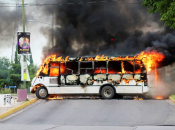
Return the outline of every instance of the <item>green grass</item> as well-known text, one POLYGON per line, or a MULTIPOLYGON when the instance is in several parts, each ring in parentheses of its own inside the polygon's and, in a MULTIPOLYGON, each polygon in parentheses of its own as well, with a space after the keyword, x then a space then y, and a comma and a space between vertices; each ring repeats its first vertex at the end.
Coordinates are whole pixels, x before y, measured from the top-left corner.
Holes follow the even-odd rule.
POLYGON ((12 92, 11 96, 17 96, 17 94, 13 94, 12 92))
POLYGON ((0 94, 11 94, 11 89, 5 88, 7 89, 2 89, 0 90, 0 94))
POLYGON ((173 95, 170 96, 175 100, 175 94, 173 95))
POLYGON ((25 101, 21 104, 28 102, 29 100, 27 97, 26 101, 25 101))

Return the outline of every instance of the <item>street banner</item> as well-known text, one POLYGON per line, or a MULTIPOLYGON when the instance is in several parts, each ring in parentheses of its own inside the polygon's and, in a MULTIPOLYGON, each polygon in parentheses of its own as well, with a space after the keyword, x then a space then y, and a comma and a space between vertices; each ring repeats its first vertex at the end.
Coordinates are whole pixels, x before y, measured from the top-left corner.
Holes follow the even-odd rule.
POLYGON ((21 56, 21 81, 30 81, 30 78, 28 69, 27 62, 25 62, 23 56, 21 56))
POLYGON ((23 54, 28 55, 32 54, 30 52, 30 32, 17 32, 17 38, 18 50, 18 54, 23 54))

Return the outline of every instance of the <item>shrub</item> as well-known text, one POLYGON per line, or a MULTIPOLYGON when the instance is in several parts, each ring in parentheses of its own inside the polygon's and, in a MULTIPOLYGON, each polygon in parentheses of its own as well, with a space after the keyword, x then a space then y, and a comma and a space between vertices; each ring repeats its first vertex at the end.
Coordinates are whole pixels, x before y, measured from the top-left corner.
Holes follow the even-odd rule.
MULTIPOLYGON (((19 89, 26 89, 26 86, 25 87, 23 83, 22 83, 19 85, 19 89)), ((27 84, 26 84, 27 85, 27 84)))
POLYGON ((11 89, 9 88, 5 89, 1 89, 0 94, 11 94, 11 89))

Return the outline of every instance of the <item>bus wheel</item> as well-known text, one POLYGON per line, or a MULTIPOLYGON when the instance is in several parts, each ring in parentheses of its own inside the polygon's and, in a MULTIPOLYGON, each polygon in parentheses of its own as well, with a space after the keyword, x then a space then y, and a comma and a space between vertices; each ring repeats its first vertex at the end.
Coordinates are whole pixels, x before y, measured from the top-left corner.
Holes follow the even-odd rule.
POLYGON ((114 96, 115 95, 114 90, 111 86, 106 86, 102 88, 101 92, 101 96, 105 99, 112 99, 114 96))
POLYGON ((47 89, 45 87, 41 86, 42 87, 37 88, 36 93, 37 98, 41 99, 45 99, 49 96, 48 93, 47 89))

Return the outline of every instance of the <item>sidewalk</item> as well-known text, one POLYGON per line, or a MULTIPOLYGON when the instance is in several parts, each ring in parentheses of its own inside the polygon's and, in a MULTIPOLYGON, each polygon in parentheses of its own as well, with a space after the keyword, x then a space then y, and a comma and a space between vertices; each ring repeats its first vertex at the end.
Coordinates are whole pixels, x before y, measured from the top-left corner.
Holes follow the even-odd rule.
MULTIPOLYGON (((20 102, 17 102, 17 96, 12 96, 11 103, 11 107, 0 107, 0 114, 1 114, 11 109, 24 103, 24 101, 20 102)), ((29 94, 31 95, 27 95, 27 98, 30 100, 34 99, 35 97, 36 99, 36 95, 34 94, 29 94)))

